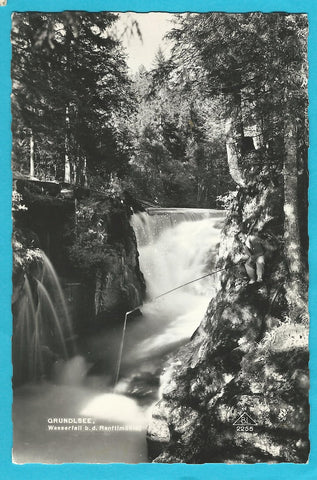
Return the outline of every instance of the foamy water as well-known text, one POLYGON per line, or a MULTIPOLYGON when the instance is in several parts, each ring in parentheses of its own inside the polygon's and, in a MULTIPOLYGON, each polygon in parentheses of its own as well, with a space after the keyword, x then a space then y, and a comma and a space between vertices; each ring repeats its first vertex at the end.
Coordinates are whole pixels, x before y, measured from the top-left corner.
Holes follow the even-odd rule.
POLYGON ((147 461, 145 434, 151 404, 158 399, 158 376, 167 355, 188 340, 199 324, 214 293, 213 277, 208 277, 155 300, 158 295, 213 271, 220 234, 222 213, 208 210, 166 209, 162 211, 133 215, 132 225, 136 233, 140 255, 140 267, 145 277, 147 288, 147 300, 141 308, 142 317, 128 320, 119 381, 113 391, 113 373, 116 367, 119 346, 122 332, 119 327, 82 339, 81 354, 65 362, 59 362, 55 368, 55 382, 25 386, 16 392, 14 404, 14 457, 16 462, 45 462, 49 463, 74 462, 101 463, 118 462, 135 463, 147 461), (95 429, 85 431, 47 431, 47 422, 50 417, 79 417, 90 418, 95 429))

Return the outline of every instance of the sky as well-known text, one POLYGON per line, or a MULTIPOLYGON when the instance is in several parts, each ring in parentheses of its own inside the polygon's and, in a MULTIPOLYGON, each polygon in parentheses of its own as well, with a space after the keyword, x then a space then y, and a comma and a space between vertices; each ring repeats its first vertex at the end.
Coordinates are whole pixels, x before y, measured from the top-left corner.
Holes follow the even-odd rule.
POLYGON ((169 57, 170 47, 170 43, 162 38, 173 25, 169 22, 174 15, 167 13, 134 13, 130 12, 128 13, 121 13, 117 25, 118 33, 123 32, 128 21, 131 26, 132 21, 137 21, 142 35, 143 43, 136 33, 132 36, 125 34, 121 40, 128 54, 127 63, 132 73, 136 72, 140 65, 144 65, 147 69, 152 66, 155 55, 160 47, 166 56, 169 57))

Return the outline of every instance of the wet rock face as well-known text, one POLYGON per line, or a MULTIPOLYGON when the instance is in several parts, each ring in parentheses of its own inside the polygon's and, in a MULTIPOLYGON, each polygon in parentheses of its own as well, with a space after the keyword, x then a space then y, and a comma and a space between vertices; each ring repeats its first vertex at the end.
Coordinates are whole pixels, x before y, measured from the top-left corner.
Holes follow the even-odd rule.
POLYGON ((145 284, 144 279, 139 267, 137 246, 133 230, 126 219, 127 223, 125 237, 117 239, 115 248, 110 245, 104 247, 108 249, 107 261, 104 265, 97 269, 95 279, 95 313, 98 320, 116 315, 122 316, 128 311, 142 304, 145 291, 145 284))
POLYGON ((260 317, 254 312, 253 320, 243 326, 237 327, 235 318, 232 314, 231 339, 225 313, 224 320, 225 331, 223 337, 219 334, 222 315, 209 338, 202 335, 183 348, 171 362, 162 378, 163 398, 154 412, 148 435, 149 451, 155 462, 179 462, 194 463, 217 462, 307 462, 309 444, 307 435, 309 420, 308 390, 309 386, 308 367, 308 340, 306 327, 282 324, 271 329, 261 340, 257 341, 260 330, 260 317), (246 425, 235 425, 236 420, 245 413, 251 418, 246 425), (160 455, 157 455, 159 443, 161 447, 160 455))
POLYGON ((264 282, 260 285, 249 285, 244 266, 232 262, 238 250, 238 243, 228 241, 233 219, 229 217, 225 234, 230 247, 222 249, 219 264, 228 266, 219 280, 219 293, 211 302, 199 329, 188 344, 181 348, 169 362, 161 379, 162 398, 155 408, 148 432, 149 457, 155 462, 170 463, 203 463, 224 462, 231 463, 286 462, 303 463, 308 461, 309 448, 308 429, 309 424, 308 323, 300 319, 294 324, 288 316, 285 300, 285 261, 282 248, 278 248, 266 260, 264 282))
POLYGON ((131 207, 122 199, 118 197, 113 197, 94 198, 93 195, 76 203, 76 225, 74 238, 76 239, 70 249, 70 256, 73 263, 81 273, 83 282, 91 290, 92 315, 93 319, 87 327, 96 328, 114 325, 123 320, 125 313, 142 304, 145 292, 145 282, 139 266, 136 238, 133 229, 130 224, 130 219, 132 212, 131 207))

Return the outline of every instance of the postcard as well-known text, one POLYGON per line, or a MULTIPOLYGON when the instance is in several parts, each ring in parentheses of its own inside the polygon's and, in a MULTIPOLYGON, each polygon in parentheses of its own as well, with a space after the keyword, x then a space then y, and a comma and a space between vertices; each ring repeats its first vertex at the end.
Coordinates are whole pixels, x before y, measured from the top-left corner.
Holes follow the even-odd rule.
POLYGON ((308 40, 312 25, 308 11, 251 9, 246 11, 212 9, 168 11, 121 9, 84 9, 79 6, 54 10, 12 8, 10 27, 11 67, 12 275, 12 463, 16 469, 31 464, 181 464, 219 466, 266 464, 288 467, 312 468, 313 443, 311 417, 312 348, 311 339, 312 260, 308 253, 312 238, 308 218, 314 203, 308 192, 312 186, 310 106, 308 40))

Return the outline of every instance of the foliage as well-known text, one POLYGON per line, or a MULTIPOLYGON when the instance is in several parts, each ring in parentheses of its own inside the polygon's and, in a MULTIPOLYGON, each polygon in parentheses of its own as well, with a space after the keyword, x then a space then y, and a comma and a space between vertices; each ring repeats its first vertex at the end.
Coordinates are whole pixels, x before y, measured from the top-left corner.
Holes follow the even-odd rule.
POLYGON ((208 100, 203 93, 198 94, 193 85, 186 90, 175 75, 175 66, 165 59, 160 49, 154 63, 154 68, 148 73, 142 68, 134 78, 136 94, 139 99, 139 107, 131 121, 133 136, 134 153, 130 162, 132 179, 135 193, 165 206, 214 206, 218 195, 227 190, 230 183, 226 162, 225 143, 222 137, 223 127, 217 117, 218 104, 208 100))
POLYGON ((13 261, 13 274, 15 275, 20 273, 21 271, 26 272, 33 266, 38 263, 41 263, 42 259, 42 252, 38 247, 37 242, 33 235, 19 229, 20 228, 15 227, 13 231, 12 239, 13 261))
POLYGON ((21 202, 23 201, 22 196, 20 193, 15 190, 13 190, 12 193, 12 211, 15 212, 23 211, 27 210, 27 207, 21 202))
POLYGON ((175 15, 175 24, 169 36, 174 44, 171 58, 167 60, 160 49, 149 72, 142 67, 132 80, 128 78, 122 45, 115 30, 117 15, 111 13, 67 12, 50 14, 30 12, 13 15, 12 42, 13 47, 12 66, 13 90, 12 115, 14 168, 24 172, 29 172, 31 138, 34 139, 35 177, 63 181, 67 158, 70 162, 71 182, 87 185, 87 173, 91 188, 106 191, 116 177, 118 190, 127 189, 136 197, 167 206, 192 206, 205 207, 218 206, 218 198, 234 188, 227 166, 225 124, 231 116, 235 97, 241 102, 244 136, 253 136, 263 146, 259 152, 244 154, 242 167, 254 181, 259 178, 277 183, 281 181, 284 159, 284 119, 290 114, 298 132, 298 167, 302 174, 300 180, 305 188, 307 165, 307 98, 306 89, 307 65, 305 61, 307 26, 306 15, 255 12, 244 14, 205 13, 175 15), (253 129, 257 124, 261 133, 253 129))
MULTIPOLYGON (((105 197, 101 199, 94 197, 78 202, 76 209, 76 221, 75 230, 73 231, 74 241, 69 251, 72 263, 86 276, 93 276, 97 269, 102 267, 107 270, 107 266, 111 266, 113 259, 112 257, 117 255, 118 251, 122 248, 122 237, 118 244, 114 230, 114 218, 118 220, 117 215, 122 216, 126 215, 125 206, 114 184, 109 190, 105 192, 105 197)), ((115 227, 120 228, 117 220, 115 227)))
MULTIPOLYGON (((31 265, 41 260, 42 258, 40 249, 38 247, 37 242, 34 236, 22 231, 14 224, 12 239, 13 261, 13 274, 17 274, 21 271, 26 272, 31 265)), ((12 192, 12 208, 13 216, 24 212, 28 209, 23 203, 22 195, 14 189, 12 192)))
POLYGON ((12 66, 13 94, 12 98, 13 160, 14 167, 27 173, 30 153, 29 143, 32 134, 34 139, 36 160, 35 164, 36 176, 43 179, 64 179, 65 156, 68 155, 71 165, 72 180, 82 184, 86 167, 91 174, 102 176, 107 180, 110 172, 122 175, 128 162, 129 143, 126 139, 125 131, 120 119, 128 117, 131 107, 130 85, 126 70, 126 66, 120 43, 111 37, 110 30, 118 16, 109 13, 67 12, 48 14, 31 12, 14 14, 12 30, 12 66))
MULTIPOLYGON (((293 120, 305 124, 307 101, 307 62, 306 58, 307 16, 281 13, 265 14, 258 12, 238 15, 213 12, 204 15, 190 14, 178 16, 174 28, 170 34, 175 43, 173 54, 174 62, 178 64, 177 75, 186 84, 195 83, 195 88, 205 92, 205 96, 222 100, 221 112, 224 119, 230 115, 232 95, 240 94, 243 114, 243 121, 245 128, 252 127, 256 123, 261 124, 264 144, 268 144, 271 157, 281 153, 279 139, 284 130, 283 117, 280 113, 288 106, 295 112, 298 118, 293 120)), ((307 143, 307 133, 304 128, 302 142, 307 143)))

